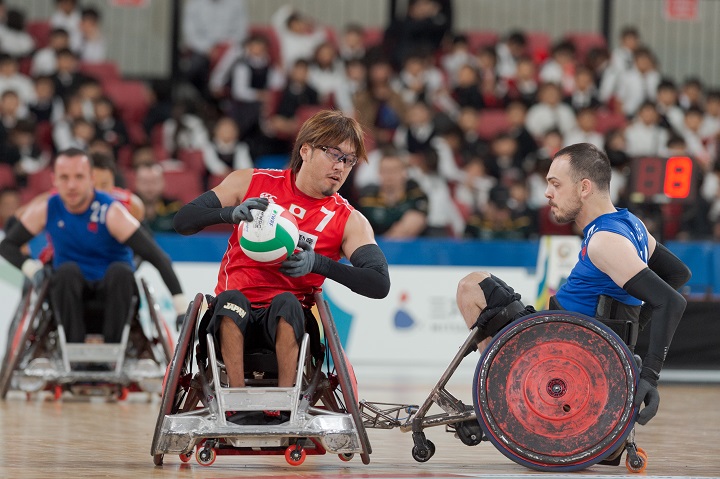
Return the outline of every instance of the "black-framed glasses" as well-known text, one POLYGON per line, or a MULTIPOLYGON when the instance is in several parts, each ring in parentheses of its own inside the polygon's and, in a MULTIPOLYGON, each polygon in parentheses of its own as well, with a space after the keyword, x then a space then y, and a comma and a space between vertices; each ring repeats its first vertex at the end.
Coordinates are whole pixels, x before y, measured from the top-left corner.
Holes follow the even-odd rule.
POLYGON ((346 154, 342 152, 339 148, 335 147, 319 145, 313 145, 314 148, 318 148, 322 150, 334 163, 338 163, 343 162, 347 168, 351 168, 355 166, 358 162, 358 157, 354 154, 346 154))

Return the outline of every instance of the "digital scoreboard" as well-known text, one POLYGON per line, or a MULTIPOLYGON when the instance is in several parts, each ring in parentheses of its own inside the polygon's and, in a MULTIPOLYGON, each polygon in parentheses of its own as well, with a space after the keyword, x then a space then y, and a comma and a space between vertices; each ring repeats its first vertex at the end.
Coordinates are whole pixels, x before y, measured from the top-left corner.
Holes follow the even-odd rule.
POLYGON ((692 202, 695 198, 696 190, 695 186, 696 176, 693 170, 695 166, 691 158, 678 156, 677 157, 663 158, 652 157, 635 159, 631 164, 630 200, 634 203, 681 203, 692 202))

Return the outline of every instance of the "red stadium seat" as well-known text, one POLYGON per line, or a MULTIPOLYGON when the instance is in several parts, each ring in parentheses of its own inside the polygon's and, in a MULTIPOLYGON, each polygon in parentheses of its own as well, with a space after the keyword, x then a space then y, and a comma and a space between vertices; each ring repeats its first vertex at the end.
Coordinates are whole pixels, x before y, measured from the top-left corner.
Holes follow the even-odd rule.
POLYGON ((121 173, 125 181, 125 188, 134 192, 135 192, 135 171, 130 168, 121 168, 121 173))
POLYGON ((121 80, 121 74, 116 63, 111 61, 105 61, 107 62, 90 63, 82 62, 79 68, 81 72, 96 79, 102 83, 109 81, 116 81, 121 80))
POLYGON ((576 52, 576 57, 579 62, 584 62, 589 51, 594 48, 607 48, 607 42, 604 36, 600 33, 582 32, 570 32, 565 35, 565 39, 571 42, 575 46, 576 52))
POLYGON ((326 38, 336 49, 339 46, 337 33, 333 27, 329 25, 328 25, 324 27, 326 32, 326 38))
POLYGON ((363 34, 363 42, 366 49, 377 46, 382 44, 384 37, 384 30, 379 27, 364 27, 363 34))
POLYGON ((269 53, 274 64, 278 65, 282 65, 281 58, 280 44, 276 33, 271 25, 263 25, 258 24, 254 25, 250 25, 249 32, 250 35, 263 35, 268 39, 270 47, 269 53))
POLYGON ((35 49, 43 48, 47 46, 52 28, 49 22, 50 21, 43 20, 39 21, 30 21, 26 23, 25 29, 35 42, 35 49))
POLYGON ((217 186, 225 179, 225 175, 219 175, 211 174, 208 180, 208 189, 211 189, 217 186))
POLYGON ((465 36, 467 37, 470 50, 475 53, 479 52, 482 48, 495 45, 500 37, 496 32, 490 31, 469 30, 465 32, 465 36))
POLYGON ((203 193, 200 175, 196 172, 185 170, 169 170, 164 172, 165 184, 164 193, 166 197, 179 200, 183 203, 187 203, 203 193))
POLYGON ((604 134, 613 129, 623 129, 627 124, 627 120, 623 113, 619 112, 614 112, 608 109, 603 108, 596 111, 596 130, 600 133, 604 134))
POLYGON ((220 61, 221 59, 231 46, 231 42, 222 42, 213 46, 211 50, 209 55, 210 67, 210 72, 214 69, 220 61))
POLYGON ((30 72, 32 64, 32 57, 30 56, 25 56, 27 57, 20 58, 18 64, 18 71, 23 74, 27 76, 30 76, 30 72))
POLYGON ((307 120, 320 111, 327 110, 328 108, 327 106, 317 105, 302 105, 297 109, 295 117, 297 121, 299 126, 303 124, 307 120))
POLYGON ((525 33, 529 53, 536 65, 539 65, 547 59, 550 55, 552 39, 548 33, 539 31, 530 31, 525 33))
POLYGON ((27 185, 26 190, 31 192, 31 197, 37 196, 38 194, 46 192, 53 188, 53 178, 51 168, 46 168, 27 176, 27 185))
POLYGON ((52 136, 52 124, 48 121, 44 121, 37 124, 35 130, 36 140, 39 146, 43 151, 48 152, 52 152, 54 144, 52 136))
POLYGON ((102 84, 105 93, 111 100, 117 108, 118 112, 126 123, 138 123, 142 122, 149 107, 150 99, 148 88, 143 82, 126 80, 110 80, 102 84))
POLYGON ((9 187, 15 187, 16 183, 16 178, 12 166, 3 162, 0 166, 0 188, 9 187))
POLYGON ((123 145, 125 146, 120 147, 117 153, 117 165, 121 170, 128 169, 132 168, 132 158, 134 151, 132 146, 128 145, 123 145))
POLYGON ((206 171, 206 167, 204 162, 204 158, 202 150, 190 149, 180 149, 177 154, 178 158, 177 159, 182 162, 185 168, 186 169, 200 175, 206 171))
POLYGON ((502 109, 489 109, 487 110, 483 110, 478 113, 477 132, 480 137, 485 140, 491 140, 496 137, 496 136, 509 130, 510 126, 506 111, 502 109))

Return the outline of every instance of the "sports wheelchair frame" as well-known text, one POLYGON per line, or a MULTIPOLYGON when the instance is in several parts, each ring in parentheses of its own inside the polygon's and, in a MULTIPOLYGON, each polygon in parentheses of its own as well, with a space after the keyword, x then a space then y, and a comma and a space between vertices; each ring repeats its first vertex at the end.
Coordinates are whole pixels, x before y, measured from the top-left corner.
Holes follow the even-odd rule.
POLYGON ((201 319, 209 307, 206 298, 199 292, 188 308, 173 358, 166 372, 162 400, 151 449, 155 465, 162 465, 166 454, 178 454, 182 462, 190 461, 194 449, 197 462, 203 465, 211 465, 218 455, 284 455, 290 465, 302 464, 307 455, 337 453, 342 461, 349 461, 357 452, 365 464, 369 463, 371 450, 363 424, 357 398, 357 387, 352 369, 345 355, 327 305, 319 292, 315 296, 317 308, 324 330, 327 347, 321 345, 318 352, 310 354, 310 335, 305 332, 300 349, 295 386, 287 388, 277 387, 275 380, 265 378, 262 372, 252 373, 252 363, 246 353, 245 369, 252 377, 243 388, 228 387, 224 367, 217 357, 212 335, 205 333, 201 319), (226 412, 257 412, 269 409, 289 412, 289 420, 280 424, 233 424, 226 419, 226 412), (207 344, 206 350, 201 345, 201 341, 207 344), (325 357, 328 349, 331 357, 325 357))
POLYGON ((631 350, 613 330, 593 318, 567 311, 544 311, 518 319, 495 335, 479 360, 473 380, 473 406, 465 405, 445 388, 461 361, 476 350, 481 337, 477 328, 473 328, 428 397, 420 406, 362 401, 360 405, 366 428, 399 429, 404 432, 412 432, 413 441, 412 456, 418 462, 427 462, 435 452, 435 445, 425 437, 424 429, 443 425, 469 447, 488 440, 508 458, 526 467, 541 471, 563 472, 580 470, 595 464, 618 465, 623 452, 627 452, 625 465, 630 472, 643 472, 647 465, 647 454, 634 443, 634 424, 637 411, 633 404, 638 375, 636 360, 631 350), (434 405, 440 406, 444 413, 428 415, 434 405))
MULTIPOLYGON (((129 392, 143 391, 150 393, 160 393, 163 372, 173 353, 173 343, 168 326, 161 317, 151 289, 144 279, 140 278, 141 292, 147 302, 151 325, 144 327, 140 322, 138 314, 138 296, 133 297, 129 316, 124 327, 120 343, 66 343, 64 328, 53 312, 49 297, 49 274, 44 279, 30 284, 23 295, 10 325, 7 344, 0 374, 0 399, 5 399, 10 390, 19 390, 27 393, 28 397, 33 393, 49 389, 58 400, 66 390, 79 395, 107 396, 125 400, 129 392)), ((102 314, 91 310, 85 314, 102 314)))
POLYGON ((283 454, 290 465, 300 465, 308 454, 337 453, 343 461, 359 452, 364 464, 369 464, 371 451, 365 428, 394 429, 413 433, 412 457, 419 462, 429 461, 436 449, 423 430, 442 425, 470 447, 489 440, 508 458, 533 470, 558 472, 577 471, 596 464, 618 465, 624 451, 629 472, 644 472, 648 455, 634 443, 634 424, 637 411, 633 404, 638 375, 635 356, 615 332, 595 319, 567 311, 545 311, 518 319, 496 334, 478 362, 473 383, 473 406, 465 405, 445 388, 461 362, 475 350, 482 336, 474 327, 425 401, 419 405, 357 401, 356 379, 346 358, 327 304, 318 292, 316 299, 330 354, 336 371, 325 373, 320 367, 324 359, 308 353, 308 335, 301 344, 295 387, 285 389, 259 383, 242 388, 227 388, 224 367, 216 356, 212 335, 202 335, 198 322, 207 305, 202 293, 190 304, 174 356, 166 374, 163 398, 151 449, 155 465, 162 465, 166 453, 178 454, 182 462, 190 461, 194 450, 198 463, 209 466, 221 454, 283 454), (291 420, 279 425, 238 425, 227 422, 226 411, 260 411, 268 409, 289 411, 291 420), (207 354, 201 354, 199 341, 207 341, 207 354), (430 414, 431 407, 438 406, 444 412, 430 414))

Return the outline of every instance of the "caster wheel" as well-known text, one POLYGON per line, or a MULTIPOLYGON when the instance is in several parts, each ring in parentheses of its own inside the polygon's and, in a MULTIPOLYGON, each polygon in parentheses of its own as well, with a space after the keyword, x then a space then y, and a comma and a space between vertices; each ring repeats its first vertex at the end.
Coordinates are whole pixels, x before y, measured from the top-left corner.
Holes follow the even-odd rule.
POLYGON ((163 465, 164 454, 157 454, 153 456, 153 461, 156 466, 160 466, 163 465))
POLYGON ((193 454, 191 449, 188 453, 180 454, 179 457, 180 461, 184 463, 188 463, 191 459, 193 454))
POLYGON ((126 387, 121 387, 119 391, 118 390, 117 399, 120 401, 125 401, 128 397, 129 393, 129 389, 126 387))
POLYGON ((466 421, 456 425, 456 434, 463 444, 470 446, 475 446, 481 443, 483 439, 483 433, 478 421, 466 421))
POLYGON ((214 449, 210 448, 203 448, 198 450, 196 453, 196 459, 199 464, 205 466, 209 466, 215 462, 216 456, 214 449))
POLYGON ((648 457, 646 452, 641 448, 637 448, 637 460, 631 460, 631 456, 627 455, 625 464, 629 472, 634 473, 640 473, 644 472, 647 466, 648 462, 648 457))
POLYGON ((285 452, 285 458, 288 464, 292 466, 297 466, 301 465, 304 461, 306 457, 306 451, 300 447, 296 446, 289 446, 285 452))
POLYGON ((435 444, 428 440, 427 443, 427 448, 420 447, 414 446, 411 453, 413 458, 418 462, 426 462, 434 455, 435 451, 435 444))
POLYGON ((348 462, 352 460, 354 456, 354 453, 340 453, 342 454, 338 454, 339 459, 344 462, 348 462))

